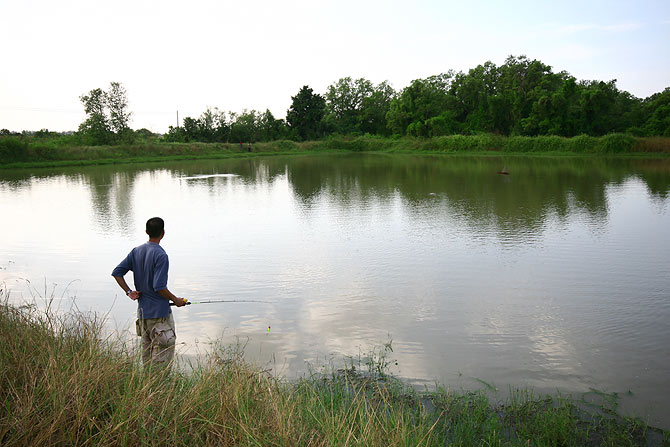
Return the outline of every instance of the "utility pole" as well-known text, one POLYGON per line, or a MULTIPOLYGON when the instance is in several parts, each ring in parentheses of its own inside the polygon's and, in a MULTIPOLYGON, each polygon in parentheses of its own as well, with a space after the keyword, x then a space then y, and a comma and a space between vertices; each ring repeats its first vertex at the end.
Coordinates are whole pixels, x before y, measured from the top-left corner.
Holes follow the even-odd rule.
POLYGON ((177 128, 179 128, 179 118, 178 109, 176 113, 177 117, 177 128))

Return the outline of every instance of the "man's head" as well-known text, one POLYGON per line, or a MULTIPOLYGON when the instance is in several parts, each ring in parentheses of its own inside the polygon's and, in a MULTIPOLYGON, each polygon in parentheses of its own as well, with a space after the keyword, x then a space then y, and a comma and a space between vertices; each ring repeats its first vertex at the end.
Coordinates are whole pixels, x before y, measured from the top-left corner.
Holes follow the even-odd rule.
POLYGON ((164 233, 164 222, 162 218, 158 217, 153 217, 146 222, 146 232, 149 236, 149 237, 153 239, 162 237, 164 233))

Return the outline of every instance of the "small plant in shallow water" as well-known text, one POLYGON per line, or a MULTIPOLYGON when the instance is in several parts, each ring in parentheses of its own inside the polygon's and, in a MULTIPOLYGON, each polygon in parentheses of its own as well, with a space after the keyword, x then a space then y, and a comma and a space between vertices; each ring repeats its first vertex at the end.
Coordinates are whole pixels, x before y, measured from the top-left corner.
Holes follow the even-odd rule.
POLYGON ((389 358, 389 356, 393 351, 391 338, 388 342, 383 343, 381 347, 377 346, 373 347, 365 358, 365 363, 369 373, 372 375, 376 375, 382 378, 386 377, 388 375, 390 366, 398 363, 394 360, 389 358))

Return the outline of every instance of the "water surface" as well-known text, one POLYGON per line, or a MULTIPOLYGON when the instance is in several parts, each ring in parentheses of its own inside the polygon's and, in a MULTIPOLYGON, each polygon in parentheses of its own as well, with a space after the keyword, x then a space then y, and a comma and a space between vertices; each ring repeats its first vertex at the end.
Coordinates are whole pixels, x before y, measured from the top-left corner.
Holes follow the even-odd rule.
POLYGON ((203 304, 175 310, 180 352, 187 356, 208 351, 211 339, 243 343, 248 357, 291 379, 329 361, 340 367, 347 356, 357 360, 392 339, 392 372, 419 386, 440 383, 456 388, 481 386, 478 378, 503 390, 509 385, 534 387, 540 391, 585 392, 592 388, 621 394, 621 412, 647 418, 653 423, 670 429, 670 347, 670 161, 664 160, 573 158, 501 158, 342 154, 332 155, 30 171, 0 171, 0 278, 12 292, 12 300, 31 300, 31 292, 54 296, 60 307, 109 312, 110 325, 128 334, 136 309, 108 275, 133 246, 145 242, 143 227, 147 218, 157 215, 166 219, 166 236, 162 243, 170 257, 170 290, 191 299, 263 300, 270 303, 203 304), (496 174, 506 166, 509 176, 496 174))

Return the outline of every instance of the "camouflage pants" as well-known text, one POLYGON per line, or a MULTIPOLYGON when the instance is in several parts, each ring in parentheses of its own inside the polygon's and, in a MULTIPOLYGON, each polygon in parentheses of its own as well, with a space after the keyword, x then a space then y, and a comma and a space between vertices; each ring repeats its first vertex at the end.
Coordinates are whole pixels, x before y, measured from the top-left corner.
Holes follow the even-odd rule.
POLYGON ((174 320, 172 313, 168 317, 144 319, 138 319, 136 323, 137 335, 141 336, 142 346, 142 360, 145 365, 152 364, 156 366, 170 366, 174 356, 176 336, 174 320))

